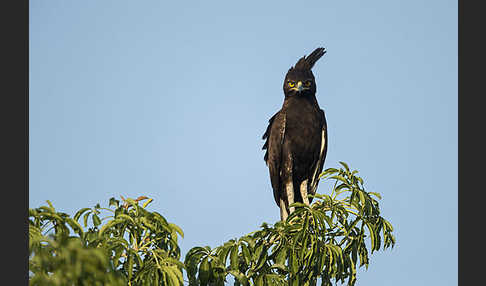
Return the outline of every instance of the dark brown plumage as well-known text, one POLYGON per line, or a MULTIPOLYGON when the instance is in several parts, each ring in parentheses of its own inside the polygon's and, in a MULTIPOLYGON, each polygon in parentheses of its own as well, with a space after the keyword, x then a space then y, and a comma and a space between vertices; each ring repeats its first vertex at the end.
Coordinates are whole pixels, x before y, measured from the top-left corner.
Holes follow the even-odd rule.
POLYGON ((288 206, 294 202, 310 203, 313 198, 308 198, 308 194, 315 194, 318 183, 318 177, 322 170, 327 151, 327 126, 324 112, 319 106, 315 96, 316 90, 315 78, 311 70, 314 65, 326 52, 324 48, 317 48, 309 56, 300 58, 296 64, 287 71, 283 87, 285 96, 282 108, 269 120, 269 124, 263 136, 265 142, 263 148, 266 152, 264 158, 269 169, 271 183, 275 201, 280 208, 281 219, 285 220, 294 209, 288 206))

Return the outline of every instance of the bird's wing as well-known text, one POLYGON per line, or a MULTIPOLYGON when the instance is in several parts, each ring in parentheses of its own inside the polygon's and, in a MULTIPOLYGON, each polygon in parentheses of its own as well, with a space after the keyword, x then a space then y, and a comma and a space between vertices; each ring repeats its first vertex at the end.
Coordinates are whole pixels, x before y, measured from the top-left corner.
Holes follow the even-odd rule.
POLYGON ((266 151, 264 158, 269 169, 271 182, 272 187, 275 201, 279 207, 281 184, 280 174, 281 170, 282 147, 285 131, 285 114, 279 111, 273 116, 269 119, 269 124, 264 134, 262 139, 266 140, 264 144, 262 149, 266 151))
POLYGON ((269 138, 272 125, 273 122, 275 118, 279 112, 278 112, 272 116, 268 121, 269 123, 264 134, 263 133, 262 139, 266 141, 265 142, 262 148, 262 150, 266 150, 264 157, 264 160, 268 166, 268 154, 269 138))
POLYGON ((316 163, 315 163, 311 178, 310 179, 311 183, 310 184, 310 194, 315 194, 319 180, 319 175, 321 174, 326 156, 327 152, 328 143, 327 124, 324 111, 321 108, 320 112, 321 116, 321 123, 322 129, 320 154, 316 163))

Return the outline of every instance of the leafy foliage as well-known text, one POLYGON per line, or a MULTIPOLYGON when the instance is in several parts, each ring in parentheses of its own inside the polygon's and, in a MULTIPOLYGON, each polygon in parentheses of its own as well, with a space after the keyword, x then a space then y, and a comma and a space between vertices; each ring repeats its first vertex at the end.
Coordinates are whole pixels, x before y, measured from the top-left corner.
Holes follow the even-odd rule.
POLYGON ((380 198, 380 194, 364 191, 362 178, 357 176, 357 171, 351 171, 346 163, 340 162, 344 168, 339 169, 329 168, 321 174, 320 178, 334 180, 334 184, 331 195, 314 195, 315 202, 310 206, 294 202, 296 209, 285 221, 276 223, 272 226, 264 223, 259 230, 237 239, 233 239, 213 249, 209 247, 194 247, 187 254, 185 259, 190 285, 224 285, 227 276, 232 275, 235 280, 235 285, 316 285, 319 278, 323 285, 330 285, 332 280, 354 286, 356 279, 357 265, 369 267, 369 255, 366 241, 369 241, 371 253, 381 248, 385 249, 395 244, 392 225, 380 215, 379 206, 375 198, 380 198))
POLYGON ((103 208, 97 205, 93 208, 84 208, 80 210, 71 218, 66 214, 56 212, 52 204, 48 201, 49 206, 29 210, 29 248, 30 252, 29 269, 31 273, 30 285, 183 285, 183 264, 180 260, 180 251, 177 241, 178 235, 183 236, 183 232, 177 225, 167 222, 163 216, 156 212, 150 212, 145 209, 152 200, 145 197, 140 197, 136 200, 128 198, 122 204, 114 198, 110 199, 109 208, 103 208), (110 213, 106 217, 100 218, 101 211, 110 213), (88 230, 84 230, 80 223, 81 218, 84 226, 88 230), (70 228, 77 236, 71 236, 70 228), (142 200, 147 200, 144 204, 140 206, 142 200), (87 228, 91 220, 92 226, 87 228), (107 222, 102 225, 103 219, 107 222))
POLYGON ((380 194, 364 191, 362 178, 357 176, 357 171, 352 171, 341 161, 342 169, 329 168, 321 174, 321 179, 334 182, 330 195, 314 194, 314 203, 310 206, 295 202, 295 210, 286 220, 270 225, 264 222, 260 229, 237 239, 233 239, 215 248, 197 246, 188 251, 182 263, 177 236, 183 237, 183 232, 177 225, 170 223, 159 213, 147 211, 147 207, 152 200, 143 196, 136 199, 122 198, 122 203, 114 198, 110 199, 108 209, 99 205, 79 210, 72 218, 67 214, 56 211, 49 200, 48 205, 29 210, 30 285, 162 285, 179 286, 184 284, 183 271, 187 271, 188 285, 225 285, 229 276, 233 277, 236 285, 317 285, 318 281, 323 285, 331 285, 332 281, 355 285, 357 268, 369 265, 369 253, 395 245, 392 225, 380 215, 378 201, 380 194))

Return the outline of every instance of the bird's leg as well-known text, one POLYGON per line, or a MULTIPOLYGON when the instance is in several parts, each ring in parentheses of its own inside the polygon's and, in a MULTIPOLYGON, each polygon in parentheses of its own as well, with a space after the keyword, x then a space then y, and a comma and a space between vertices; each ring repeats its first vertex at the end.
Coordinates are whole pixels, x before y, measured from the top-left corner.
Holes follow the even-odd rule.
MULTIPOLYGON (((294 203, 294 197, 293 176, 293 160, 291 152, 288 152, 287 158, 286 159, 284 163, 284 168, 286 172, 286 177, 283 181, 284 183, 287 200, 287 206, 289 214, 293 212, 295 208, 294 207, 290 207, 290 205, 294 203)), ((288 140, 287 143, 288 145, 288 140)), ((285 150, 285 145, 284 148, 285 150)))
POLYGON ((301 196, 303 200, 303 203, 307 205, 310 205, 308 197, 308 181, 307 179, 303 181, 300 186, 300 190, 301 196))
POLYGON ((287 219, 288 215, 287 210, 287 206, 286 208, 285 202, 283 198, 280 198, 280 210, 281 220, 284 221, 287 219))
POLYGON ((290 207, 290 205, 294 203, 294 193, 293 182, 291 178, 285 185, 286 192, 287 196, 287 200, 289 208, 289 214, 293 213, 293 212, 295 208, 294 207, 290 207))

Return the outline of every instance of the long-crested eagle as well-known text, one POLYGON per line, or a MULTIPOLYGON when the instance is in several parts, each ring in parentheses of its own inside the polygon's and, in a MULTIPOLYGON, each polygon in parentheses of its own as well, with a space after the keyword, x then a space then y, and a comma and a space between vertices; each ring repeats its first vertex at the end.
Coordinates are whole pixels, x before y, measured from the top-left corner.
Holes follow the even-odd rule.
POLYGON ((295 209, 289 205, 295 202, 301 202, 308 205, 313 201, 307 194, 315 194, 319 181, 318 177, 322 170, 326 156, 328 143, 326 118, 323 110, 319 107, 316 97, 316 84, 314 76, 311 70, 315 64, 326 52, 324 48, 317 48, 310 55, 300 58, 295 65, 289 69, 285 77, 283 88, 285 96, 282 107, 277 113, 270 118, 268 126, 263 136, 265 142, 262 149, 266 150, 264 158, 269 169, 271 183, 275 201, 280 209, 281 220, 285 220, 295 209))

